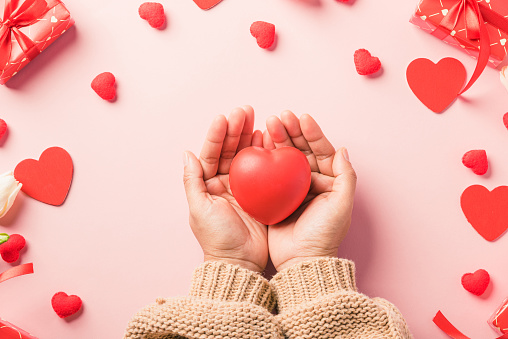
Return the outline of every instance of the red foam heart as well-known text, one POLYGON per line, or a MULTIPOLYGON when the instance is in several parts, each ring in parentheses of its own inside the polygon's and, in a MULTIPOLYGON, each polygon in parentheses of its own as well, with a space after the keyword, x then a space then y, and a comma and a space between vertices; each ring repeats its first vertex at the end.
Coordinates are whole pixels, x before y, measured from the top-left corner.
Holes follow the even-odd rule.
POLYGON ((252 24, 250 28, 251 35, 256 38, 258 46, 262 48, 266 49, 270 48, 273 44, 275 39, 275 26, 270 23, 261 21, 257 21, 252 24))
POLYGON ((373 57, 369 51, 365 49, 360 49, 354 52, 354 61, 356 69, 358 74, 363 75, 368 75, 373 74, 379 71, 381 67, 381 63, 378 57, 373 57))
POLYGON ((503 117, 503 122, 506 128, 508 129, 508 113, 505 113, 503 117))
POLYGON ((116 88, 115 84, 116 80, 113 74, 109 72, 105 72, 96 76, 93 80, 91 84, 92 89, 99 95, 102 99, 110 101, 115 99, 116 95, 116 88))
POLYGON ((491 191, 480 185, 472 185, 464 190, 461 196, 461 208, 468 221, 479 234, 488 241, 493 241, 500 237, 508 228, 508 186, 500 186, 491 191))
POLYGON ((145 2, 140 6, 138 11, 141 18, 147 20, 150 25, 155 28, 159 28, 163 26, 165 22, 165 17, 164 8, 162 4, 153 2, 145 2))
POLYGON ((81 298, 75 295, 68 295, 64 292, 58 292, 53 296, 51 301, 53 309, 60 318, 65 318, 70 316, 76 313, 80 310, 82 306, 82 302, 81 298))
POLYGON ((19 258, 20 252, 25 246, 26 242, 24 237, 18 234, 12 234, 7 241, 0 244, 0 254, 3 260, 9 263, 16 262, 19 258))
POLYGON ((14 171, 14 178, 23 184, 22 191, 35 199, 48 204, 58 206, 64 202, 69 190, 71 184, 73 172, 73 167, 72 160, 68 152, 59 147, 52 147, 45 150, 41 155, 39 161, 31 159, 24 160, 17 165, 14 171))
POLYGON ((409 64, 406 73, 408 83, 412 91, 421 102, 431 110, 436 113, 441 113, 455 100, 462 88, 466 79, 466 71, 461 62, 453 58, 445 58, 441 60, 436 64, 429 60, 424 58, 420 58, 413 61, 409 64))
POLYGON ((1 140, 3 136, 4 136, 7 131, 7 126, 6 122, 2 119, 0 119, 0 138, 1 140))
POLYGON ((464 288, 471 293, 475 295, 480 296, 484 293, 488 286, 490 282, 490 277, 487 271, 480 269, 473 273, 467 273, 463 275, 461 281, 464 288))
POLYGON ((194 1, 201 9, 206 10, 207 10, 213 7, 222 1, 223 0, 194 0, 194 1))
POLYGON ((462 159, 463 164, 468 168, 472 169, 473 172, 478 175, 483 175, 487 172, 488 168, 488 164, 487 155, 485 150, 472 150, 465 153, 462 159))
POLYGON ((308 161, 303 153, 294 147, 283 147, 272 151, 259 147, 248 147, 238 153, 231 164, 229 180, 232 193, 240 206, 255 219, 267 225, 275 224, 285 219, 297 209, 306 197, 311 183, 311 170, 308 161))

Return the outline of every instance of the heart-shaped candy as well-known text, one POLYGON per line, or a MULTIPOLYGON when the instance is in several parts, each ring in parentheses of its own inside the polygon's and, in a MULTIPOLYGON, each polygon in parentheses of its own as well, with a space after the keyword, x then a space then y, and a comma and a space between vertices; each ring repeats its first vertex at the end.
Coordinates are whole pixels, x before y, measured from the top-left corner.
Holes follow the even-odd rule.
POLYGON ((20 251, 25 247, 26 243, 25 238, 18 234, 13 234, 8 237, 8 240, 0 244, 0 254, 3 260, 9 263, 15 262, 19 259, 20 251))
POLYGON ((116 88, 115 84, 116 80, 113 74, 109 72, 105 72, 96 76, 93 80, 91 84, 92 89, 99 95, 102 99, 110 101, 115 99, 116 95, 116 88))
POLYGON ((468 168, 472 169, 473 172, 478 175, 483 175, 487 172, 488 168, 488 164, 487 155, 485 150, 472 150, 465 153, 462 159, 462 163, 468 168))
POLYGON ((0 119, 0 140, 1 140, 7 131, 7 126, 6 122, 2 119, 0 119))
POLYGON ((270 151, 260 147, 248 147, 238 153, 231 164, 229 177, 230 187, 234 197, 243 210, 262 223, 268 225, 276 224, 291 215, 300 205, 307 195, 311 181, 311 170, 307 159, 303 153, 294 147, 284 147, 270 151))
POLYGON ((70 155, 63 148, 57 147, 52 147, 45 150, 41 155, 39 160, 29 159, 24 160, 17 165, 14 171, 14 178, 23 184, 22 189, 23 192, 35 199, 48 204, 58 206, 64 202, 69 190, 71 184, 73 173, 73 164, 70 155))
POLYGON ((377 72, 381 69, 381 63, 378 57, 373 57, 369 51, 365 49, 360 49, 355 51, 354 56, 354 61, 356 69, 358 74, 363 75, 369 75, 373 74, 377 72))
POLYGON ((68 295, 64 292, 57 292, 52 298, 51 303, 53 308, 57 315, 61 318, 65 318, 70 316, 76 313, 80 310, 82 306, 82 302, 81 298, 75 295, 68 295))
POLYGON ((260 21, 256 21, 251 25, 250 30, 252 36, 256 38, 258 46, 262 48, 266 49, 270 48, 273 44, 275 39, 275 26, 271 23, 260 21))
POLYGON ((198 6, 200 8, 204 10, 207 10, 213 7, 222 1, 223 0, 194 0, 194 1, 198 6))
POLYGON ((140 6, 138 11, 141 18, 147 20, 150 26, 156 28, 161 28, 164 24, 166 19, 163 5, 159 3, 153 2, 145 2, 140 6))
POLYGON ((462 88, 466 79, 466 70, 461 62, 453 58, 445 58, 435 64, 430 60, 424 58, 420 58, 413 61, 409 64, 406 73, 408 83, 412 91, 421 102, 431 110, 436 113, 441 113, 455 100, 462 88))
POLYGON ((467 273, 463 275, 461 281, 464 288, 471 293, 475 295, 480 296, 484 293, 488 286, 490 282, 490 277, 487 271, 480 269, 473 273, 467 273))

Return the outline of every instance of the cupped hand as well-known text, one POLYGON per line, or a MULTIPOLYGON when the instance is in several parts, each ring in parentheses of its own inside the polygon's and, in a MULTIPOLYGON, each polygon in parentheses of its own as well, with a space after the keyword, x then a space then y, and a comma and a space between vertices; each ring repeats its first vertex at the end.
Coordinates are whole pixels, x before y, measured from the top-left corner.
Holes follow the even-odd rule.
POLYGON ((242 210, 232 195, 229 184, 229 170, 234 156, 242 149, 249 146, 257 146, 262 147, 263 140, 261 131, 253 132, 254 120, 254 110, 249 106, 244 106, 233 110, 228 119, 222 115, 215 118, 210 127, 200 155, 199 160, 193 153, 188 151, 184 153, 184 184, 189 207, 190 215, 189 219, 192 230, 202 248, 205 261, 221 261, 238 265, 251 270, 259 272, 263 271, 267 263, 268 257, 267 226, 259 223, 242 210))
POLYGON ((279 223, 268 227, 268 240, 270 256, 275 268, 279 271, 302 261, 324 256, 331 257, 337 256, 339 246, 350 228, 354 196, 356 185, 356 175, 349 161, 348 151, 344 148, 336 150, 324 135, 316 121, 309 115, 303 115, 299 120, 292 112, 284 111, 280 119, 274 115, 267 120, 267 130, 263 134, 263 145, 267 150, 287 146, 296 147, 306 155, 311 168, 311 185, 307 196, 301 206, 290 217, 279 223))

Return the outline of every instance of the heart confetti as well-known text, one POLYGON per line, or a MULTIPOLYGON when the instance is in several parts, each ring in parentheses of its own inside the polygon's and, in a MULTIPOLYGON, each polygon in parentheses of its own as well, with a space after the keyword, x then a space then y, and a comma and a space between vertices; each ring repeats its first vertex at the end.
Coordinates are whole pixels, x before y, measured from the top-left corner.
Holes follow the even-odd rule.
POLYGON ((93 80, 91 84, 92 89, 99 95, 102 99, 110 101, 114 100, 116 96, 116 88, 115 84, 116 80, 114 75, 109 72, 105 72, 96 76, 93 80))
POLYGON ((161 28, 164 24, 166 19, 163 5, 159 3, 153 2, 145 2, 140 6, 138 11, 141 18, 147 20, 150 26, 157 28, 161 28))
POLYGON ((381 63, 378 57, 373 57, 369 51, 365 49, 360 49, 354 52, 354 61, 357 73, 361 75, 369 75, 373 74, 377 72, 381 69, 381 63))
POLYGON ((472 150, 465 153, 462 159, 462 162, 466 167, 471 169, 475 174, 479 175, 483 175, 487 172, 488 168, 488 164, 487 155, 485 150, 472 150))
POLYGON ((75 295, 68 295, 64 292, 57 292, 52 298, 51 303, 54 310, 57 315, 61 318, 65 318, 75 314, 80 310, 82 306, 82 302, 81 298, 75 295))
POLYGON ((467 273, 462 276, 461 282, 464 288, 469 292, 475 295, 480 296, 484 293, 488 286, 490 282, 490 276, 487 271, 483 269, 480 269, 473 273, 467 273))
POLYGON ((6 122, 2 119, 0 119, 0 141, 6 133, 7 131, 7 126, 6 122))
POLYGON ((0 254, 2 258, 5 262, 10 263, 16 262, 19 258, 20 252, 25 246, 26 242, 24 237, 18 234, 13 234, 8 237, 7 241, 0 244, 0 254))
POLYGON ((262 21, 256 21, 251 25, 250 30, 252 36, 256 38, 258 46, 264 49, 270 48, 273 44, 275 40, 275 27, 273 24, 262 21))

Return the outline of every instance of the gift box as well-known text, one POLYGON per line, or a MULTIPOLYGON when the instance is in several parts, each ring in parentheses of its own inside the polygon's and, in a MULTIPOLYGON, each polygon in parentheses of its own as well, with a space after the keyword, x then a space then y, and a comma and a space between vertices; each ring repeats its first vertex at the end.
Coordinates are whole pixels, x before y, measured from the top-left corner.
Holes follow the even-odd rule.
POLYGON ((0 320, 0 338, 3 339, 38 339, 27 332, 1 319, 0 320))
POLYGON ((71 17, 69 12, 62 2, 58 0, 5 0, 3 5, 0 2, 0 16, 4 15, 0 19, 0 84, 5 84, 10 78, 16 74, 34 58, 49 46, 73 25, 74 21, 71 17))
MULTIPOLYGON (((452 29, 443 28, 443 19, 451 14, 455 15, 457 12, 450 13, 451 9, 455 6, 465 6, 471 11, 472 6, 467 2, 472 0, 420 0, 415 12, 409 21, 422 29, 436 36, 451 45, 458 47, 462 49, 474 58, 478 58, 479 52, 480 41, 478 37, 471 39, 471 31, 468 27, 471 21, 466 23, 466 17, 471 20, 468 11, 464 9, 460 11, 458 16, 453 18, 448 17, 447 20, 451 19, 454 24, 452 29)), ((490 40, 490 49, 489 64, 496 68, 505 58, 507 54, 508 33, 508 16, 508 0, 478 0, 477 3, 484 20, 486 29, 490 40)))
POLYGON ((508 298, 507 298, 498 309, 492 316, 488 321, 491 326, 500 333, 503 334, 508 334, 508 298))

